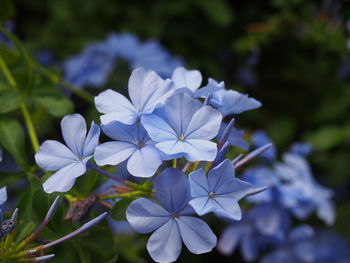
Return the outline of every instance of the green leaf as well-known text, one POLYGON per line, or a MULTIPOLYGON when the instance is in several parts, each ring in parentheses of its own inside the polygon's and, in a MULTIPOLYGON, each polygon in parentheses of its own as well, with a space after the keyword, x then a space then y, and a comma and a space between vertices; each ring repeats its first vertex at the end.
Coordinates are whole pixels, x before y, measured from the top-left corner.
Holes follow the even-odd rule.
POLYGON ((345 127, 327 126, 328 127, 323 127, 307 137, 306 140, 312 144, 314 149, 317 150, 327 150, 335 146, 344 142, 350 134, 350 132, 349 127, 345 127))
POLYGON ((36 103, 45 108, 46 108, 49 114, 55 117, 61 117, 67 114, 72 113, 74 108, 73 103, 69 100, 63 97, 45 96, 35 97, 34 99, 36 103))
POLYGON ((21 125, 17 120, 11 119, 0 119, 0 143, 15 159, 17 163, 21 168, 25 170, 28 166, 25 150, 25 134, 23 129, 21 125))
POLYGON ((7 90, 0 92, 0 113, 7 113, 15 110, 18 109, 23 101, 23 99, 20 93, 16 90, 7 90))
POLYGON ((115 220, 117 221, 121 221, 126 220, 126 214, 125 216, 126 210, 129 205, 133 200, 134 199, 125 198, 127 199, 123 199, 115 203, 110 213, 111 217, 115 220))
POLYGON ((203 0, 199 1, 195 1, 194 3, 196 4, 202 9, 212 22, 220 26, 229 26, 233 19, 233 11, 231 8, 225 1, 221 0, 212 1, 210 0, 203 0))
POLYGON ((24 178, 25 178, 26 174, 23 172, 16 172, 12 173, 8 172, 0 172, 0 187, 7 185, 7 186, 15 183, 19 181, 24 178))

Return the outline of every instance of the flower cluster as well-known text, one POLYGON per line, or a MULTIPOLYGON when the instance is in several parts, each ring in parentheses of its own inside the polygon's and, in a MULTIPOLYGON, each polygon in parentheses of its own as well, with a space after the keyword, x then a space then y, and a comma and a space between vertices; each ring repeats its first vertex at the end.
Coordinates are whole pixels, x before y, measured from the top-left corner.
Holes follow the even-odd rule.
MULTIPOLYGON (((44 190, 49 193, 69 191, 73 186, 76 178, 86 173, 86 167, 102 171, 89 160, 93 157, 98 165, 116 165, 126 162, 127 171, 135 177, 154 178, 154 197, 137 199, 131 203, 126 212, 127 219, 132 227, 140 233, 154 232, 147 245, 148 250, 153 259, 158 262, 171 262, 176 260, 180 253, 182 240, 190 251, 197 254, 208 252, 216 246, 216 237, 204 221, 194 216, 196 214, 200 216, 212 212, 218 216, 236 220, 241 220, 241 210, 237 202, 244 197, 255 193, 252 185, 235 177, 234 162, 225 158, 229 145, 239 145, 243 148, 248 148, 243 138, 243 132, 233 128, 233 119, 228 125, 222 121, 224 117, 260 107, 260 102, 236 91, 225 89, 224 83, 209 79, 208 84, 202 87, 202 76, 200 72, 179 67, 173 73, 171 79, 164 79, 153 71, 140 68, 135 69, 130 76, 128 88, 129 98, 113 90, 102 91, 95 99, 96 108, 101 114, 101 130, 114 141, 98 144, 100 128, 93 122, 88 133, 84 118, 77 113, 64 117, 61 123, 62 134, 66 145, 56 141, 44 141, 35 157, 37 164, 43 169, 56 172, 44 182, 44 190), (166 168, 168 160, 173 160, 173 168, 166 168), (239 139, 235 138, 235 134, 239 134, 239 139)), ((136 187, 134 183, 117 179, 128 187, 136 187)))
MULTIPOLYGON (((116 91, 109 89, 95 97, 95 106, 100 113, 101 127, 92 122, 89 132, 84 119, 80 114, 67 115, 61 122, 62 135, 66 145, 50 140, 44 142, 35 156, 37 164, 46 171, 57 171, 43 183, 46 193, 66 192, 73 188, 76 178, 86 173, 90 168, 118 182, 110 192, 97 194, 101 201, 112 198, 116 206, 124 199, 128 202, 125 212, 127 221, 134 230, 140 233, 152 233, 147 243, 147 250, 155 262, 175 262, 182 251, 182 242, 191 253, 198 254, 209 252, 216 246, 223 254, 231 254, 239 244, 245 260, 255 260, 261 251, 265 253, 263 257, 263 263, 276 262, 288 254, 293 262, 312 262, 300 258, 309 254, 317 258, 314 247, 314 240, 310 235, 294 234, 308 232, 307 227, 291 230, 291 214, 304 221, 313 211, 329 225, 334 221, 334 214, 331 191, 319 185, 313 177, 305 157, 311 150, 309 145, 300 143, 293 146, 291 152, 284 155, 284 162, 275 161, 277 153, 266 134, 260 131, 252 135, 252 144, 259 147, 244 157, 240 155, 230 161, 227 157, 230 146, 235 146, 247 151, 249 145, 244 139, 244 132, 234 128, 234 117, 227 124, 224 120, 230 116, 261 107, 260 102, 236 91, 226 89, 224 83, 209 79, 206 85, 202 85, 202 74, 197 70, 189 70, 178 66, 169 79, 164 79, 152 70, 138 68, 133 71, 129 79, 127 97, 116 91), (206 222, 201 217, 209 213, 231 222, 217 243, 217 237, 206 222), (102 166, 124 165, 132 177, 131 181, 108 173, 93 163, 102 166), (264 163, 245 171, 240 179, 236 177, 236 170, 260 154, 264 163), (245 196, 247 201, 257 206, 243 212, 238 202, 245 196), (99 144, 100 129, 110 140, 99 144), (302 251, 295 252, 294 247, 301 247, 302 251)), ((110 202, 105 206, 111 208, 110 202)))
POLYGON ((120 33, 122 34, 110 33, 106 40, 88 45, 81 53, 73 56, 63 63, 63 68, 66 80, 72 84, 80 88, 87 86, 99 87, 105 84, 109 75, 116 66, 117 60, 120 59, 127 61, 132 69, 141 67, 153 70, 163 77, 170 77, 174 69, 184 64, 181 59, 174 57, 156 40, 150 40, 143 42, 138 39, 138 37, 130 33, 120 33))

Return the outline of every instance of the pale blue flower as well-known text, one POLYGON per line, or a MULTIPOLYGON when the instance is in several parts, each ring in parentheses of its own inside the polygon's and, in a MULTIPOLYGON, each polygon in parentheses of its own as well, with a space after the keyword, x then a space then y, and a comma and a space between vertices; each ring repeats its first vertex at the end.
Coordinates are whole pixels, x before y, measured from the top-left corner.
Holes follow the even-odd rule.
POLYGON ((236 178, 232 162, 227 159, 220 164, 205 174, 202 168, 191 173, 189 178, 191 189, 192 201, 191 199, 190 204, 194 209, 198 215, 203 215, 210 212, 214 212, 215 214, 235 220, 241 220, 241 210, 239 206, 238 201, 249 193, 252 189, 251 184, 248 183, 236 178))
POLYGON ((239 114, 245 111, 255 109, 260 107, 261 103, 253 98, 248 97, 248 95, 239 93, 239 92, 232 90, 221 89, 211 94, 210 104, 217 108, 224 116, 234 114, 239 114))
POLYGON ((101 126, 104 133, 108 136, 117 141, 108 142, 98 145, 96 148, 94 156, 95 160, 98 165, 115 165, 127 160, 127 169, 131 175, 139 177, 150 177, 154 175, 158 168, 162 163, 162 157, 160 151, 154 146, 154 142, 151 140, 146 131, 140 123, 136 123, 132 125, 126 125, 119 122, 112 122, 101 126))
POLYGON ((225 85, 223 81, 220 82, 220 83, 215 80, 216 79, 209 78, 208 80, 208 84, 202 88, 195 91, 194 93, 196 97, 206 97, 210 96, 214 93, 220 90, 225 90, 225 85))
POLYGON ((165 101, 174 91, 174 85, 172 81, 168 80, 164 80, 158 76, 155 72, 141 68, 138 68, 133 71, 129 79, 128 89, 131 102, 121 94, 115 91, 109 89, 99 94, 95 99, 96 108, 100 112, 105 114, 101 116, 101 123, 106 124, 112 121, 118 121, 125 124, 133 124, 143 115, 152 113, 157 106, 165 101))
POLYGON ((139 49, 141 44, 140 41, 136 35, 127 32, 119 34, 113 33, 109 34, 106 40, 106 44, 114 56, 117 56, 122 58, 130 62, 134 61, 136 58, 136 53, 135 51, 139 49))
POLYGON ((188 203, 191 198, 189 184, 185 174, 178 169, 168 168, 156 177, 154 186, 156 196, 161 204, 155 202, 144 198, 139 198, 131 203, 126 212, 127 219, 131 226, 139 233, 149 233, 154 231, 147 243, 147 249, 153 259, 157 262, 172 262, 176 261, 181 251, 183 241, 188 250, 196 254, 201 254, 211 251, 215 246, 217 241, 216 237, 207 224, 200 219, 192 216, 194 212, 192 208, 188 203))
POLYGON ((176 68, 172 75, 172 79, 174 82, 177 89, 186 88, 192 91, 192 92, 197 90, 200 86, 202 81, 202 77, 201 73, 197 70, 188 70, 182 67, 177 67, 179 68, 176 68))
POLYGON ((216 143, 209 141, 217 135, 222 118, 221 113, 210 106, 203 106, 198 100, 194 99, 188 94, 180 92, 175 94, 166 100, 163 108, 150 115, 144 115, 141 120, 151 139, 157 142, 155 146, 167 155, 176 155, 176 157, 184 157, 191 162, 198 161, 213 161, 217 153, 217 148, 216 143))
POLYGON ((54 140, 47 140, 40 146, 39 150, 35 155, 36 162, 42 169, 50 171, 58 171, 47 179, 43 185, 45 192, 49 193, 56 192, 67 192, 72 188, 77 177, 83 175, 86 171, 86 163, 91 158, 99 139, 100 129, 93 121, 89 130, 88 135, 85 120, 80 114, 72 114, 64 117, 61 122, 61 128, 63 137, 66 145, 54 140))

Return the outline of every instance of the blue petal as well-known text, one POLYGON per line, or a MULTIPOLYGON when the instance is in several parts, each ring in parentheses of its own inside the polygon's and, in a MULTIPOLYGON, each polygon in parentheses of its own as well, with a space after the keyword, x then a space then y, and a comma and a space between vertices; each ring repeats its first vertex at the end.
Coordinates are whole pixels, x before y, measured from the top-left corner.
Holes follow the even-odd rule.
POLYGON ((217 148, 216 143, 210 141, 198 139, 190 139, 185 141, 186 142, 185 147, 185 151, 184 151, 186 159, 191 162, 200 161, 212 161, 215 159, 217 152, 217 148))
POLYGON ((239 200, 245 196, 252 190, 252 186, 248 183, 236 178, 232 178, 231 180, 224 183, 219 186, 218 187, 215 192, 218 196, 224 197, 231 198, 238 201, 239 200))
POLYGON ((102 92, 97 96, 95 98, 95 103, 96 107, 99 112, 104 113, 101 117, 101 123, 106 124, 112 121, 119 121, 125 124, 132 124, 137 120, 138 116, 137 112, 134 107, 129 100, 119 93, 109 89, 103 92, 102 92))
POLYGON ((137 146, 131 143, 123 142, 118 142, 114 141, 112 142, 108 142, 101 144, 97 146, 94 154, 94 158, 97 164, 100 165, 116 165, 130 157, 137 149, 137 146))
POLYGON ((224 89, 225 85, 223 81, 219 83, 215 80, 210 78, 208 80, 208 84, 204 87, 195 91, 195 96, 198 97, 207 97, 211 95, 215 92, 220 91, 218 90, 224 89))
POLYGON ((194 115, 191 115, 192 119, 186 128, 184 135, 187 139, 205 139, 209 140, 215 137, 219 131, 221 120, 222 122, 222 117, 221 113, 210 106, 203 106, 194 113, 194 115))
POLYGON ((40 146, 39 151, 35 155, 35 159, 37 164, 43 169, 50 171, 55 171, 60 169, 75 162, 79 161, 79 158, 67 147, 63 144, 57 141, 51 140, 47 140, 40 146))
POLYGON ((292 229, 289 234, 289 241, 291 242, 295 242, 309 238, 313 237, 315 235, 315 231, 314 230, 311 226, 307 225, 301 225, 292 229))
POLYGON ((178 226, 173 219, 167 222, 153 233, 147 243, 147 249, 149 253, 154 261, 163 263, 176 261, 181 252, 182 246, 181 237, 179 231, 178 226))
POLYGON ((99 142, 100 130, 99 126, 92 122, 91 125, 91 127, 87 136, 84 143, 83 152, 83 157, 86 157, 92 154, 93 154, 94 151, 99 142))
POLYGON ((190 192, 189 184, 185 174, 180 170, 172 168, 167 168, 155 178, 154 182, 154 186, 156 195, 159 200, 163 205, 170 213, 175 212, 179 212, 186 207, 191 197, 190 192))
POLYGON ((221 216, 235 220, 241 220, 242 216, 241 210, 238 204, 238 202, 230 197, 229 198, 225 197, 217 196, 210 201, 213 203, 215 202, 215 205, 216 206, 212 205, 212 211, 217 214, 221 216))
POLYGON ((62 168, 55 173, 44 182, 43 186, 44 190, 47 193, 58 192, 66 192, 70 190, 73 186, 75 182, 76 178, 82 175, 86 172, 86 166, 81 162, 77 162, 66 166, 62 168))
POLYGON ((261 103, 253 98, 249 98, 247 95, 239 93, 239 92, 231 90, 225 90, 223 89, 216 92, 212 94, 211 104, 218 108, 225 116, 231 114, 239 114, 245 111, 255 109, 260 107, 261 103))
POLYGON ((163 104, 166 99, 173 93, 174 89, 174 85, 171 81, 167 80, 165 81, 156 74, 155 72, 141 68, 138 68, 133 71, 129 79, 129 86, 128 86, 130 98, 135 108, 138 112, 145 113, 152 113, 155 108, 158 104, 163 104))
POLYGON ((152 201, 148 199, 144 198, 139 198, 130 204, 126 211, 126 217, 128 221, 132 227, 136 231, 140 233, 149 233, 160 227, 164 224, 171 219, 169 212, 159 205, 152 201))
POLYGON ((143 126, 144 126, 148 133, 151 139, 157 142, 160 142, 166 140, 177 140, 178 136, 175 131, 165 119, 158 115, 154 114, 150 115, 146 115, 142 116, 141 121, 143 126))
POLYGON ((6 187, 2 187, 1 189, 0 187, 0 205, 1 205, 7 201, 7 192, 6 187))
POLYGON ((130 157, 127 164, 127 168, 130 173, 131 174, 138 177, 143 177, 145 178, 153 176, 156 172, 158 168, 162 163, 162 161, 160 157, 159 150, 155 147, 151 145, 149 145, 135 151, 130 157))
POLYGON ((222 234, 218 242, 218 246, 217 247, 220 252, 225 255, 231 255, 236 249, 240 240, 242 231, 242 226, 240 225, 235 225, 228 227, 222 234))
POLYGON ((207 181, 206 175, 204 172, 202 168, 199 169, 190 173, 189 177, 189 181, 191 189, 191 196, 194 197, 207 197, 209 192, 208 179, 207 181))
POLYGON ((187 216, 180 216, 176 222, 177 222, 181 235, 183 241, 189 251, 195 254, 200 254, 208 252, 212 250, 216 246, 217 240, 215 235, 207 224, 202 220, 198 218, 187 216))
POLYGON ((217 192, 217 188, 220 187, 234 178, 235 178, 235 175, 234 168, 232 163, 228 158, 221 163, 217 166, 213 168, 208 172, 208 177, 207 175, 208 180, 209 190, 216 193, 217 192))
POLYGON ((242 236, 241 243, 241 250, 243 257, 246 261, 252 261, 256 259, 257 257, 258 252, 257 249, 257 244, 256 242, 257 238, 251 231, 242 236))
POLYGON ((67 146, 79 157, 83 157, 83 150, 87 131, 85 119, 79 114, 72 114, 66 116, 62 119, 61 124, 62 134, 67 146))
POLYGON ((189 95, 185 93, 177 93, 172 96, 166 100, 164 107, 165 114, 170 125, 174 130, 177 136, 185 135, 185 131, 192 119, 194 115, 202 106, 202 105, 198 100, 194 99, 189 95))
POLYGON ((212 200, 207 196, 203 196, 201 197, 197 197, 191 200, 189 203, 193 208, 198 215, 201 216, 210 212, 213 211, 212 200))
POLYGON ((197 70, 186 70, 186 69, 182 67, 177 67, 179 68, 176 68, 172 76, 172 79, 175 83, 177 89, 182 88, 187 88, 193 91, 197 90, 200 86, 202 81, 202 77, 201 73, 197 70))
POLYGON ((102 124, 102 129, 105 134, 109 137, 115 140, 121 140, 119 141, 129 142, 137 145, 139 141, 145 142, 145 141, 149 140, 147 133, 143 127, 143 126, 139 124, 127 125, 116 121, 112 121, 107 124, 103 125, 102 124))

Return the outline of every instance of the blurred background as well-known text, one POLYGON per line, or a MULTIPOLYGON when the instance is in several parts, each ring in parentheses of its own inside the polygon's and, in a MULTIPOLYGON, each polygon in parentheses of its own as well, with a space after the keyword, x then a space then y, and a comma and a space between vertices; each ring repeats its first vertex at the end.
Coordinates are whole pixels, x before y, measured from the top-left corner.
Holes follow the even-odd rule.
MULTIPOLYGON (((236 122, 236 126, 247 131, 265 130, 280 153, 287 151, 292 143, 297 141, 310 142, 314 150, 308 158, 315 176, 320 183, 334 189, 337 214, 335 224, 331 227, 348 239, 350 238, 350 174, 349 170, 350 154, 350 22, 350 1, 322 0, 214 0, 151 0, 147 1, 85 0, 0 0, 0 22, 18 37, 32 56, 78 87, 93 94, 98 94, 101 89, 112 88, 125 93, 127 80, 132 68, 150 62, 155 68, 166 64, 175 66, 183 65, 190 69, 197 69, 202 72, 205 84, 208 77, 225 82, 226 87, 248 94, 262 102, 262 108, 242 114, 236 122), (77 76, 70 76, 67 67, 74 67, 72 59, 83 52, 85 57, 90 45, 110 41, 124 35, 127 45, 119 48, 126 54, 110 61, 108 57, 101 57, 97 66, 89 62, 96 53, 78 63, 84 63, 88 72, 110 64, 102 80, 80 81, 77 76), (132 49, 135 42, 146 45, 142 51, 132 49), (164 54, 165 59, 157 61, 152 52, 164 54), (139 52, 142 61, 129 58, 139 52)), ((146 262, 150 260, 144 247, 145 236, 140 236, 119 242, 120 262, 146 262)), ((216 252, 198 256, 184 252, 178 262, 211 262, 216 259, 222 262, 239 262, 240 254, 236 253, 231 257, 225 257, 216 252)), ((72 97, 76 111, 97 119, 97 114, 91 106, 74 93, 72 97)), ((41 139, 60 134, 51 126, 58 125, 59 119, 47 119, 52 125, 37 125, 41 139)), ((39 124, 44 117, 38 111, 34 116, 39 124)), ((63 113, 67 110, 73 106, 68 103, 63 113)), ((170 77, 165 69, 162 76, 170 77)))

